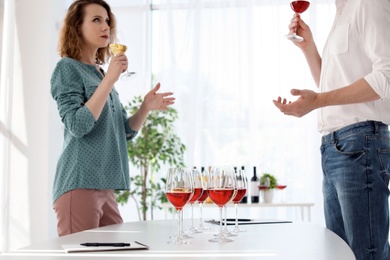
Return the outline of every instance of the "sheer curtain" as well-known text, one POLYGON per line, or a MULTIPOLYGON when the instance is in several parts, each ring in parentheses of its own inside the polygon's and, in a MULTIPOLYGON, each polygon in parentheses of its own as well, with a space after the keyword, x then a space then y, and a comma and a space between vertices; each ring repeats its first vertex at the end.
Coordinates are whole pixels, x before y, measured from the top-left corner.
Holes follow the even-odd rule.
MULTIPOLYGON (((280 96, 294 98, 289 95, 290 88, 303 88, 316 89, 301 51, 289 41, 283 38, 288 31, 287 26, 293 14, 288 0, 187 0, 161 0, 153 1, 152 24, 152 75, 165 86, 173 91, 177 99, 175 107, 180 112, 176 130, 187 147, 186 162, 188 166, 205 166, 223 164, 246 167, 248 179, 252 176, 255 165, 259 176, 263 172, 269 172, 287 184, 286 195, 287 199, 293 201, 311 201, 316 203, 313 219, 322 223, 321 179, 321 170, 319 149, 320 136, 316 128, 316 113, 312 112, 301 119, 285 116, 273 105, 272 100, 280 96)), ((333 19, 334 11, 334 0, 311 1, 311 7, 301 16, 311 27, 319 49, 321 51, 333 19)))

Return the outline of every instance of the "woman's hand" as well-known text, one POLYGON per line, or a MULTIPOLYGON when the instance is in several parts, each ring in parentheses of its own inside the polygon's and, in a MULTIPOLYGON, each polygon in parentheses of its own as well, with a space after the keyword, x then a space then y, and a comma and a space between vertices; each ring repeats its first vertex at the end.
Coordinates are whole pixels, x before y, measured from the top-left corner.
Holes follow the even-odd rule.
POLYGON ((118 54, 111 58, 111 60, 105 77, 110 79, 114 82, 116 82, 119 78, 120 75, 127 70, 128 66, 128 62, 127 58, 125 54, 118 54))
POLYGON ((148 113, 153 110, 167 110, 169 105, 175 104, 174 103, 175 98, 171 96, 174 94, 171 92, 157 93, 160 87, 160 82, 154 88, 145 95, 144 100, 141 105, 139 109, 129 120, 129 124, 130 128, 136 131, 140 130, 147 117, 148 113))
POLYGON ((175 98, 171 96, 174 94, 172 92, 158 93, 157 92, 160 88, 160 83, 158 83, 152 90, 147 93, 141 106, 142 107, 147 111, 158 110, 167 110, 170 105, 174 104, 174 102, 175 98))

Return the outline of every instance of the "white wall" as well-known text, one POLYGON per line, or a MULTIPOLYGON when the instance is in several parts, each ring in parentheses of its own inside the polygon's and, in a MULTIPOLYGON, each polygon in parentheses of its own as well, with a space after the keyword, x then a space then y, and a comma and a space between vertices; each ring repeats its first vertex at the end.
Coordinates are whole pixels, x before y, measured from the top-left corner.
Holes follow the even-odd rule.
POLYGON ((9 120, 2 121, 0 135, 8 144, 5 152, 7 156, 0 154, 5 160, 5 172, 1 173, 7 181, 6 186, 9 191, 6 199, 5 218, 6 228, 2 237, 5 250, 10 250, 47 239, 55 235, 55 226, 54 215, 51 209, 51 180, 55 165, 55 159, 60 149, 62 136, 53 136, 55 129, 59 128, 55 106, 50 96, 50 77, 57 58, 56 53, 57 27, 62 19, 65 8, 61 1, 55 0, 17 0, 15 4, 15 33, 13 39, 2 39, 12 42, 12 61, 9 65, 13 67, 7 75, 7 86, 1 86, 8 89, 7 101, 9 105, 5 117, 9 120))

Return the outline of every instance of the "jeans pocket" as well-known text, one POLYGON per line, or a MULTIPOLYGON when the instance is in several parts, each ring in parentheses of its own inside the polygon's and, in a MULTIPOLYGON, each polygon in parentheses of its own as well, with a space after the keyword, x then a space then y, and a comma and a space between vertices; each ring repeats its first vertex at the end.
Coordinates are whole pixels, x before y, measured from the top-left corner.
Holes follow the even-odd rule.
POLYGON ((340 154, 352 156, 350 155, 359 155, 364 154, 366 142, 362 142, 362 138, 357 137, 359 136, 353 136, 353 135, 346 138, 341 139, 337 140, 334 144, 334 149, 340 154))
POLYGON ((378 156, 380 163, 380 173, 383 180, 386 186, 390 185, 389 184, 390 176, 390 149, 378 149, 378 156))

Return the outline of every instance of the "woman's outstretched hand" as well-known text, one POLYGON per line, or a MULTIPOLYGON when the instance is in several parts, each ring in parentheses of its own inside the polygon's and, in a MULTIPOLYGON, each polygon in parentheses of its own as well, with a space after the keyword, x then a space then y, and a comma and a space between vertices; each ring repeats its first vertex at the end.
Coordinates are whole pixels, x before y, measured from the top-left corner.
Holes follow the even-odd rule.
POLYGON ((157 93, 157 92, 160 88, 160 83, 158 83, 154 88, 145 95, 144 100, 142 104, 142 106, 144 106, 147 111, 158 110, 167 110, 170 105, 174 104, 175 99, 172 95, 174 94, 171 92, 157 93))

